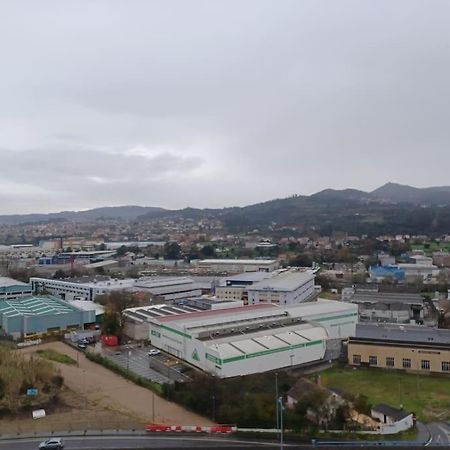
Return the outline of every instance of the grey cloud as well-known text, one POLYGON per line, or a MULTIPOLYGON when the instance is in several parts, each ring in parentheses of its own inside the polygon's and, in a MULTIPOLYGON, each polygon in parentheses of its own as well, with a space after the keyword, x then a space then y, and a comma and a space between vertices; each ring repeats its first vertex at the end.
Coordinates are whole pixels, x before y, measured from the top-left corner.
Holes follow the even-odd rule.
POLYGON ((447 23, 450 7, 448 1, 396 0, 385 2, 339 0, 335 2, 288 0, 282 2, 257 0, 242 2, 116 0, 64 2, 38 0, 31 2, 3 2, 0 6, 0 53, 3 57, 0 78, 0 158, 8 173, 0 178, 0 191, 11 193, 1 200, 3 212, 55 210, 132 203, 171 207, 240 205, 298 193, 310 193, 327 187, 372 189, 389 180, 422 186, 449 184, 446 167, 450 161, 450 129, 447 125, 450 101, 450 34, 447 23), (18 181, 25 187, 14 191, 18 181))

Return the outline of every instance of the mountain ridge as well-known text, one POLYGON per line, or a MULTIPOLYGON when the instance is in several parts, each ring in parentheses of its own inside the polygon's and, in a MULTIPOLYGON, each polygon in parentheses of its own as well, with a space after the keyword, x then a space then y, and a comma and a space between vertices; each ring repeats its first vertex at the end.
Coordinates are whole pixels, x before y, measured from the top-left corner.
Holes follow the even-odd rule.
POLYGON ((288 223, 293 223, 301 218, 307 217, 308 212, 315 215, 320 210, 323 217, 327 217, 327 211, 320 209, 327 207, 331 211, 339 212, 345 205, 357 208, 363 205, 373 206, 386 204, 397 205, 404 204, 412 207, 423 206, 450 206, 450 186, 442 186, 421 188, 389 182, 370 192, 350 188, 344 189, 325 189, 309 196, 299 195, 278 199, 274 199, 241 207, 207 208, 197 208, 187 207, 182 209, 174 210, 159 207, 131 205, 99 207, 83 211, 63 211, 55 213, 48 213, 0 215, 0 225, 61 221, 68 221, 81 222, 104 219, 143 220, 154 218, 181 216, 189 218, 197 218, 207 216, 214 216, 252 222, 276 222, 281 218, 288 223), (251 214, 256 217, 250 219, 251 214))

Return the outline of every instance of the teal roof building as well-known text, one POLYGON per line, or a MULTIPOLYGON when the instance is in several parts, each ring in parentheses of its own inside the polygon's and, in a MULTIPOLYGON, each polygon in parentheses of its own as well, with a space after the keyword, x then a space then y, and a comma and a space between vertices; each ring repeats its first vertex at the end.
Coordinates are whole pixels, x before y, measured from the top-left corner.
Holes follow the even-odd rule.
POLYGON ((15 339, 20 339, 32 336, 61 332, 62 331, 83 328, 86 324, 95 323, 96 318, 94 310, 82 310, 64 301, 52 296, 30 296, 12 300, 0 300, 0 332, 11 336, 15 339))
POLYGON ((7 277, 0 277, 0 300, 2 299, 13 300, 21 297, 28 296, 32 295, 32 289, 31 284, 24 283, 20 281, 7 277))

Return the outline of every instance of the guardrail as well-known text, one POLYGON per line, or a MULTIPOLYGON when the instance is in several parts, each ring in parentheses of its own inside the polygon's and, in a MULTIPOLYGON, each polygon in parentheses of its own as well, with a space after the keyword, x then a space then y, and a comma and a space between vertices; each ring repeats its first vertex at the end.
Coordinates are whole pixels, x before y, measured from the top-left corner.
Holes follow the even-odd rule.
POLYGON ((174 425, 154 424, 150 424, 145 426, 145 430, 149 432, 178 432, 201 433, 221 433, 225 434, 232 433, 237 431, 237 427, 233 425, 202 426, 188 426, 174 425))

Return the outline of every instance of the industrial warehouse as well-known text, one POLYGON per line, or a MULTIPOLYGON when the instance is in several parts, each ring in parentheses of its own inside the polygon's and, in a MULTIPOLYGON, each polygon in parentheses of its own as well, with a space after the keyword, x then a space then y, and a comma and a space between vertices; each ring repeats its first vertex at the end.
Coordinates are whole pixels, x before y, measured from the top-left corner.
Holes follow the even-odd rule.
POLYGON ((84 310, 52 296, 31 296, 15 300, 0 300, 0 324, 1 332, 16 339, 20 339, 34 337, 40 337, 46 334, 50 334, 59 333, 66 330, 84 328, 85 325, 95 323, 96 319, 96 314, 95 309, 88 310, 84 310))
POLYGON ((0 300, 6 299, 7 300, 14 300, 21 297, 28 296, 32 294, 32 289, 30 285, 14 279, 6 277, 0 277, 0 300))
POLYGON ((358 316, 357 305, 322 299, 294 306, 280 306, 273 304, 262 304, 193 312, 175 312, 162 316, 154 314, 147 318, 152 345, 209 373, 222 378, 258 373, 280 368, 296 366, 322 360, 325 355, 328 339, 345 339, 354 334, 358 316))

